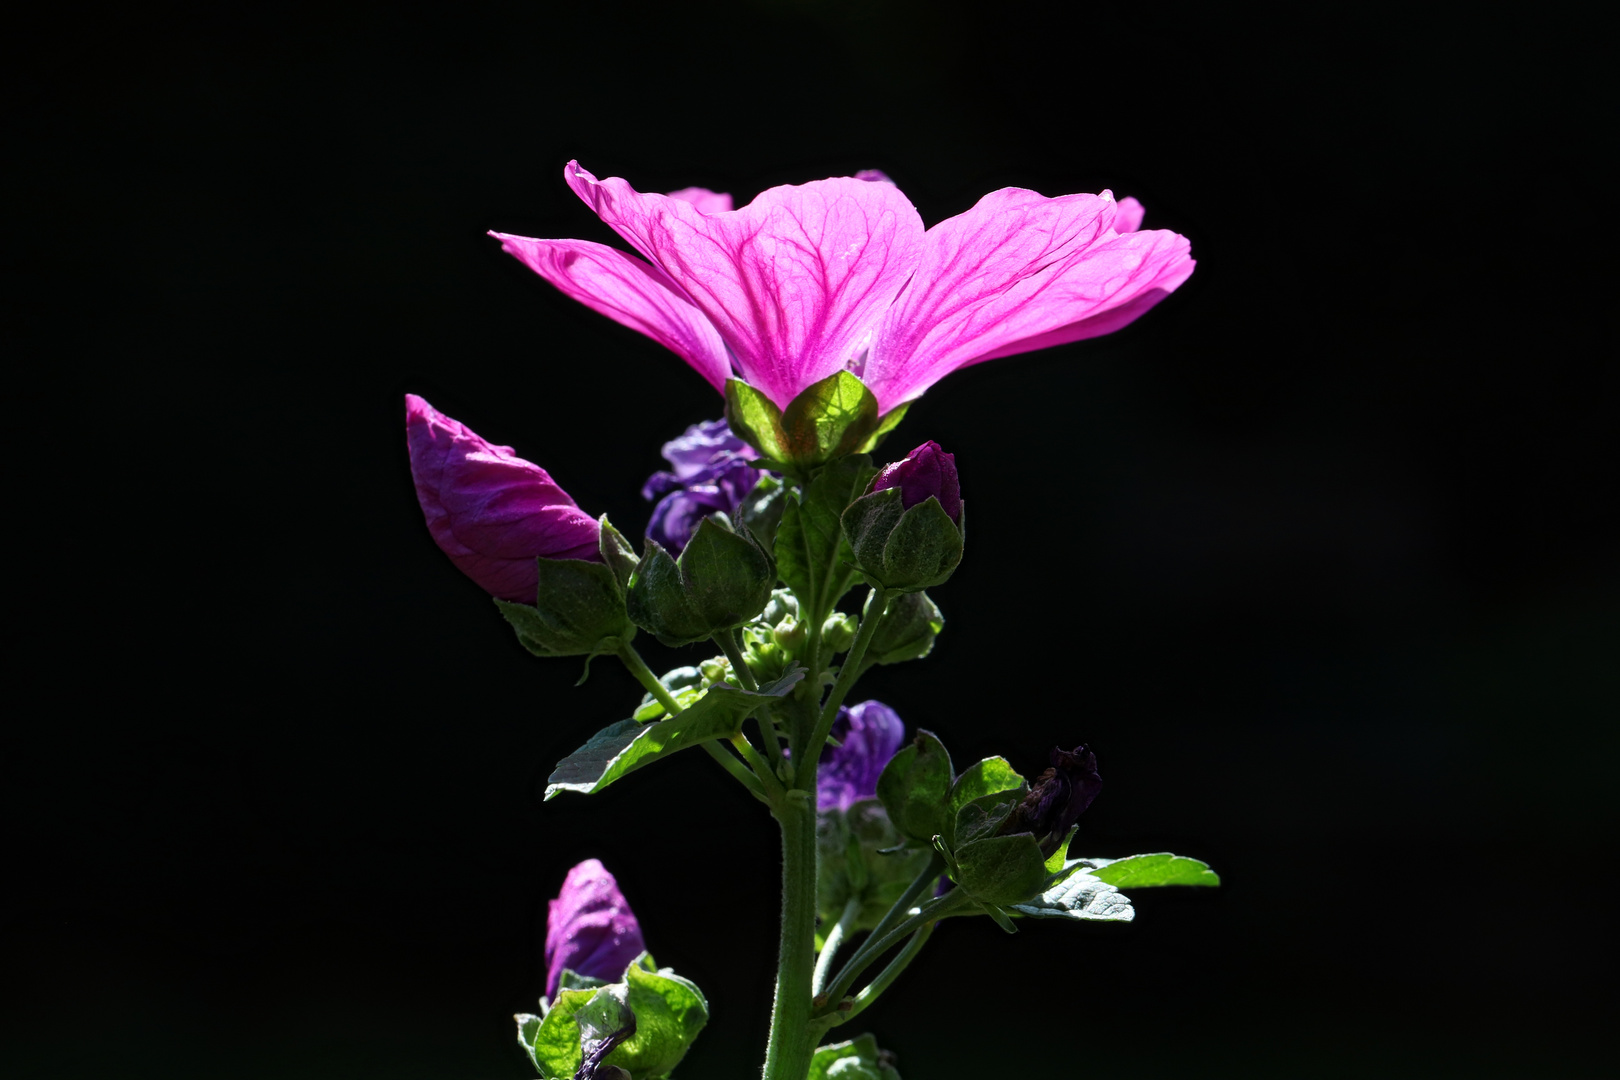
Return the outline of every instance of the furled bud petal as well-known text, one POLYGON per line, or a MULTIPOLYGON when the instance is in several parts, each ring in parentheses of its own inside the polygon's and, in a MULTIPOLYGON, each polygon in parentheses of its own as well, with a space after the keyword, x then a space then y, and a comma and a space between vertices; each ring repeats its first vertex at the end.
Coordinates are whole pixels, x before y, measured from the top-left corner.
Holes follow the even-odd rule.
POLYGON ((455 420, 441 414, 417 395, 407 395, 407 438, 412 475, 431 535, 459 569, 498 599, 533 603, 537 586, 536 557, 600 561, 598 523, 576 505, 542 468, 518 457, 511 447, 491 444, 455 420))
POLYGON ((612 876, 598 859, 589 859, 570 869, 558 897, 549 903, 545 949, 547 972, 546 997, 555 998, 564 968, 585 976, 616 982, 645 947, 639 924, 612 876))
POLYGON ((892 708, 878 701, 873 700, 840 709, 832 728, 832 737, 842 745, 824 748, 817 776, 817 801, 819 810, 847 810, 856 800, 875 798, 878 779, 904 741, 904 724, 892 708))
POLYGON ((936 442, 930 440, 912 451, 907 457, 884 467, 878 474, 868 489, 874 492, 897 486, 901 492, 901 506, 907 510, 918 505, 931 496, 935 497, 953 523, 960 523, 962 503, 958 476, 953 455, 944 451, 936 442))
POLYGON ((1003 833, 1032 832, 1046 855, 1050 855, 1062 841, 1071 827, 1099 793, 1102 783, 1097 771, 1095 754, 1081 744, 1071 752, 1054 747, 1051 753, 1051 766, 1041 775, 1001 829, 1003 833))

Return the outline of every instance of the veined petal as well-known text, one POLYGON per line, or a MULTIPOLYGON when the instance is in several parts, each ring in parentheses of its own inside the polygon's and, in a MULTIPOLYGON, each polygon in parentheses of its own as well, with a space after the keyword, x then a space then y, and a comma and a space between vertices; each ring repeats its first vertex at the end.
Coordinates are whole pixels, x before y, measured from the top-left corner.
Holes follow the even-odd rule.
POLYGON ((538 239, 492 233, 509 252, 570 297, 661 344, 685 360, 722 393, 731 371, 726 349, 717 331, 697 308, 656 267, 607 246, 587 241, 538 239))
POLYGON ((987 196, 971 210, 931 229, 922 267, 879 328, 863 377, 886 410, 915 398, 946 373, 976 361, 1040 346, 1012 346, 1116 309, 1155 287, 1174 288, 1192 269, 1185 239, 1169 232, 1135 232, 1122 236, 1112 229, 1117 207, 1110 195, 1079 195, 1050 199, 1022 189, 1004 189, 987 196))
POLYGON ((733 197, 728 193, 718 193, 702 187, 690 187, 671 192, 668 197, 686 202, 704 213, 712 213, 727 212, 733 209, 733 197))
POLYGON ((685 201, 661 195, 639 193, 618 177, 599 180, 572 162, 564 172, 568 183, 596 213, 666 274, 712 322, 731 351, 741 376, 784 408, 802 389, 845 366, 915 269, 923 247, 923 226, 913 206, 893 185, 843 177, 768 189, 740 210, 706 215, 685 201))
POLYGON ((1138 231, 1141 227, 1145 212, 1143 204, 1133 197, 1128 196, 1118 200, 1113 228, 1115 232, 1122 234, 1138 231))

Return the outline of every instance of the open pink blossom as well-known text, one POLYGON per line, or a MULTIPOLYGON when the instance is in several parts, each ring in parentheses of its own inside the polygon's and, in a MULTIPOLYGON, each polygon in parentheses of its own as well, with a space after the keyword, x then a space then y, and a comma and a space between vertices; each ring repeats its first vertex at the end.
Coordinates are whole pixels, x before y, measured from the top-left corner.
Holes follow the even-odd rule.
POLYGON ((874 171, 770 189, 735 211, 728 196, 697 188, 666 195, 637 192, 622 178, 600 180, 570 161, 564 179, 642 258, 594 242, 495 235, 506 249, 569 296, 659 342, 681 357, 722 393, 727 378, 739 377, 784 407, 803 389, 841 370, 851 370, 873 391, 883 413, 915 398, 949 372, 971 364, 1108 333, 1136 319, 1182 283, 1194 269, 1186 238, 1165 230, 1140 230, 1142 206, 1132 198, 1117 203, 1109 192, 1049 197, 1025 189, 1005 188, 986 195, 970 210, 926 229, 913 206, 889 179, 874 171))

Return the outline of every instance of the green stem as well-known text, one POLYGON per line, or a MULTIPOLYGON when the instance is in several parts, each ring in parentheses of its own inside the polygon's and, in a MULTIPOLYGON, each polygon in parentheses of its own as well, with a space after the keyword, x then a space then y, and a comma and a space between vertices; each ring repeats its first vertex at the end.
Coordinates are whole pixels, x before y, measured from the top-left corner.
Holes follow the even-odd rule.
MULTIPOLYGON (((680 714, 683 709, 666 687, 662 684, 633 647, 625 641, 616 653, 627 669, 665 709, 671 717, 680 714)), ((699 744, 704 750, 757 798, 768 804, 770 800, 761 781, 740 761, 709 740, 699 744)))
POLYGON ((731 737, 730 742, 748 764, 767 794, 772 805, 779 801, 784 794, 785 788, 756 750, 743 734, 739 733, 731 737))
POLYGON ((932 935, 937 922, 930 922, 914 933, 906 945, 875 979, 856 995, 849 1011, 837 1014, 837 1024, 851 1020, 876 1001, 879 996, 893 983, 919 953, 932 935))
POLYGON ((863 959, 867 950, 891 930, 910 910, 922 894, 933 886, 945 868, 945 859, 937 852, 933 852, 928 863, 873 929, 863 944, 850 959, 849 963, 854 963, 863 959))
POLYGON ((839 675, 823 708, 815 729, 806 748, 806 760, 813 760, 826 740, 842 703, 858 677, 861 669, 861 662, 878 626, 889 609, 893 594, 886 592, 880 594, 881 604, 876 612, 871 612, 872 605, 868 606, 869 616, 861 621, 857 634, 841 666, 839 675))
POLYGON ((812 1000, 811 983, 815 961, 813 943, 817 905, 815 807, 810 792, 792 791, 777 803, 774 812, 781 827, 783 847, 783 899, 779 946, 779 962, 763 1080, 805 1080, 813 1050, 810 1014, 812 1000))
POLYGON ((839 920, 830 930, 818 958, 812 981, 812 994, 819 993, 830 973, 833 959, 841 946, 862 906, 860 899, 852 898, 846 904, 839 920))
POLYGON ((823 1005, 817 1011, 818 1017, 834 1012, 860 973, 878 957, 926 925, 954 914, 959 914, 976 903, 960 888, 942 897, 926 902, 917 913, 903 921, 880 939, 874 941, 875 934, 845 966, 828 991, 821 995, 823 1005))
POLYGON ((729 661, 733 671, 743 688, 751 692, 757 692, 758 688, 757 682, 745 661, 739 644, 736 638, 735 628, 715 632, 711 637, 719 645, 729 661))
MULTIPOLYGON (((769 752, 770 762, 755 764, 758 756, 750 747, 743 755, 761 776, 762 780, 767 776, 774 778, 784 759, 781 751, 780 740, 768 715, 769 706, 762 706, 756 716, 762 740, 769 752)), ((746 663, 737 636, 737 629, 732 629, 714 632, 712 639, 720 646, 743 688, 751 692, 757 692, 758 684, 746 663)), ((775 791, 771 783, 767 781, 767 789, 775 791)))

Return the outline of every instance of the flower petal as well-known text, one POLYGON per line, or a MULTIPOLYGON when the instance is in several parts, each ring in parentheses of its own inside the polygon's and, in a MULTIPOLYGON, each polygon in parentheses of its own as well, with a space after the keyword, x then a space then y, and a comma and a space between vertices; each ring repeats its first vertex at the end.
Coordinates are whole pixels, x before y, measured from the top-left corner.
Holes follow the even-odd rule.
POLYGON ((718 193, 702 187, 690 187, 668 193, 670 198, 677 199, 688 203, 705 214, 727 212, 733 210, 733 199, 729 193, 718 193))
POLYGON ((1024 189, 1005 189, 989 194, 972 209, 930 229, 922 266, 879 328, 862 377, 887 410, 916 397, 944 375, 966 364, 1039 346, 1012 346, 1115 309, 1157 286, 1169 292, 1192 271, 1186 240, 1172 232, 1154 231, 1118 235, 1112 228, 1117 208, 1110 195, 1070 195, 1051 200, 1024 189))
POLYGON ((657 268, 615 249, 589 241, 537 239, 490 232, 505 249, 568 296, 663 345, 686 361, 721 393, 732 372, 725 347, 714 327, 657 268))
POLYGON ((872 328, 912 273, 922 250, 923 228, 915 209, 894 185, 843 177, 768 189, 743 208, 728 213, 704 214, 687 202, 661 195, 639 193, 618 177, 599 181, 572 161, 564 173, 569 184, 597 214, 672 279, 719 330, 742 377, 783 408, 804 388, 852 362, 872 328))
POLYGON ((1128 196, 1118 201, 1113 227, 1115 232, 1122 234, 1138 231, 1141 227, 1145 211, 1143 204, 1133 197, 1128 196))

